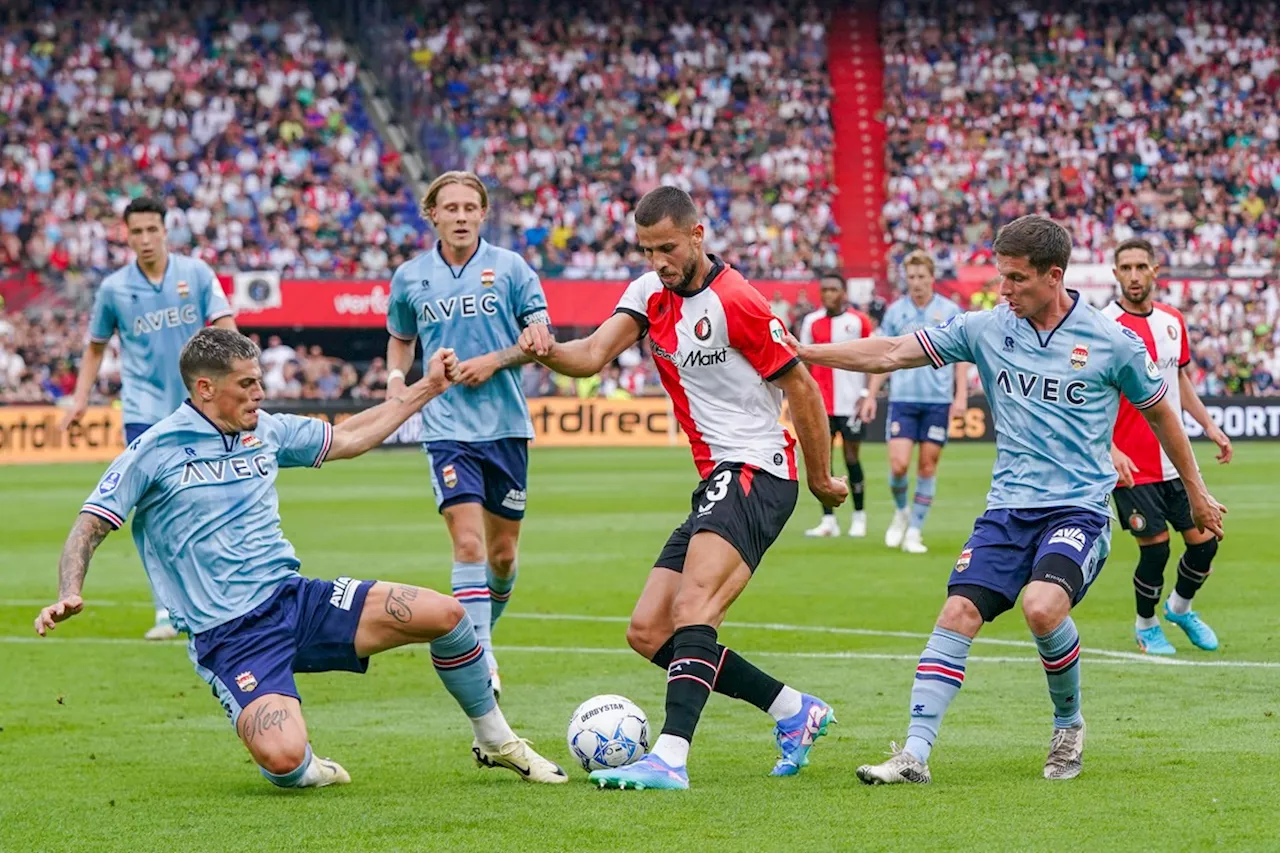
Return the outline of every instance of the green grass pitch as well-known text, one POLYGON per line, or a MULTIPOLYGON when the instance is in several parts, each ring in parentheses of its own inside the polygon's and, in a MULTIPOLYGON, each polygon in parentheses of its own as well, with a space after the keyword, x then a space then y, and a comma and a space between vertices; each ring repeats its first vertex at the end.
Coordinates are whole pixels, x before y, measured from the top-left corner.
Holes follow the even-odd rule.
MULTIPOLYGON (((975 643, 965 687, 952 706, 931 763, 936 782, 928 787, 866 788, 852 772, 902 738, 915 660, 943 597, 945 579, 984 500, 992 446, 954 446, 945 452, 923 558, 888 551, 878 542, 890 513, 882 446, 866 448, 872 538, 810 541, 801 536, 818 512, 807 496, 721 632, 722 639, 789 683, 830 700, 840 721, 798 778, 768 779, 774 755, 770 721, 755 709, 718 696, 710 700, 693 748, 690 792, 601 792, 570 764, 564 737, 569 712, 594 693, 618 692, 635 699, 661 727, 664 678, 624 647, 625 618, 664 539, 686 512, 695 473, 685 450, 534 450, 519 586, 496 636, 504 682, 504 709, 515 728, 572 772, 574 784, 546 789, 470 764, 470 729, 434 675, 425 650, 393 652, 376 659, 369 673, 301 676, 304 708, 317 753, 339 759, 354 777, 350 787, 298 793, 274 790, 260 778, 179 643, 156 645, 138 639, 151 620, 146 587, 132 541, 121 532, 107 539, 89 573, 86 612, 40 642, 31 621, 55 590, 57 554, 74 515, 101 467, 0 468, 0 566, 0 851, 647 851, 892 850, 896 851, 1273 850, 1280 848, 1274 810, 1280 802, 1280 636, 1275 619, 1274 483, 1280 480, 1280 445, 1241 444, 1231 467, 1217 467, 1204 445, 1197 448, 1214 493, 1229 506, 1228 536, 1197 606, 1223 639, 1220 653, 1199 653, 1170 625, 1179 654, 1172 665, 1137 657, 1132 640, 1132 541, 1116 528, 1114 554, 1076 617, 1085 647, 1083 708, 1090 725, 1083 775, 1074 782, 1048 783, 1040 775, 1052 725, 1044 678, 1018 613, 1007 614, 975 643)), ((280 478, 283 524, 311 576, 378 577, 448 589, 449 549, 420 454, 390 451, 280 478)))

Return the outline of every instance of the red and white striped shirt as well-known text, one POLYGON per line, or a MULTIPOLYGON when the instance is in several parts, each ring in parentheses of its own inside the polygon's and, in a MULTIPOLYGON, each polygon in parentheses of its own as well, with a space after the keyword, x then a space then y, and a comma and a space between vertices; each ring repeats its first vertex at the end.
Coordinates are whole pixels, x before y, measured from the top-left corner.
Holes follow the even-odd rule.
POLYGON ((635 318, 649 335, 660 379, 671 400, 676 419, 689 439, 697 471, 704 480, 720 462, 739 462, 757 467, 782 479, 797 479, 795 440, 779 422, 783 393, 770 383, 800 363, 793 352, 783 344, 784 326, 772 313, 765 297, 732 268, 715 258, 716 265, 706 283, 694 295, 682 296, 665 288, 656 272, 647 273, 629 284, 616 309, 635 318))
MULTIPOLYGON (((1190 363, 1189 343, 1184 318, 1177 309, 1159 302, 1153 303, 1152 311, 1145 315, 1130 313, 1113 300, 1102 312, 1138 335, 1144 342, 1150 356, 1160 370, 1168 389, 1167 398, 1181 419, 1179 370, 1190 363)), ((1179 475, 1142 414, 1122 395, 1113 438, 1114 444, 1139 468, 1134 478, 1136 486, 1178 479, 1179 475)))
MULTIPOLYGON (((842 313, 832 316, 823 308, 809 314, 803 319, 799 339, 804 344, 836 343, 869 337, 872 328, 871 319, 861 311, 847 309, 842 313)), ((865 374, 815 365, 808 369, 821 390, 826 411, 829 416, 854 417, 859 399, 866 385, 865 374)))

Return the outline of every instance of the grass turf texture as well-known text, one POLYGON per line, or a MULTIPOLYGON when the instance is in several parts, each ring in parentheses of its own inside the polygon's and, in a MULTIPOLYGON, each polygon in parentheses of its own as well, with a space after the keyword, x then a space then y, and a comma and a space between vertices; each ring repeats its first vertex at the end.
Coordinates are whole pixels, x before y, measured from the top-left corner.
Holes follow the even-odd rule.
MULTIPOLYGON (((867 541, 804 539, 818 511, 807 495, 721 633, 723 640, 784 680, 833 703, 841 723, 814 749, 811 766, 795 779, 767 779, 774 755, 769 718, 744 704, 713 696, 693 746, 690 792, 603 793, 590 787, 563 744, 568 715, 579 702, 597 693, 622 692, 647 710, 655 736, 663 718, 663 675, 624 647, 625 618, 664 539, 685 514, 695 475, 684 450, 534 451, 519 585, 497 634, 506 712, 515 729, 569 769, 575 784, 546 789, 470 764, 470 729, 432 671, 426 648, 383 654, 365 675, 302 675, 304 710, 317 753, 343 762, 355 782, 344 789, 280 792, 260 778, 179 643, 147 644, 138 639, 151 622, 147 590, 130 537, 115 533, 101 548, 88 577, 85 612, 38 642, 31 621, 55 590, 57 554, 74 515, 102 469, 94 465, 0 469, 0 498, 7 510, 0 547, 4 581, 0 612, 0 851, 298 850, 674 850, 690 845, 717 850, 1144 850, 1171 841, 1178 850, 1273 850, 1278 786, 1270 770, 1280 758, 1280 641, 1274 622, 1273 484, 1280 478, 1280 445, 1241 444, 1233 465, 1219 469, 1205 446, 1196 448, 1215 494, 1229 506, 1228 535, 1197 606, 1223 639, 1219 654, 1198 652, 1173 625, 1165 628, 1179 652, 1174 665, 1085 651, 1083 708, 1090 724, 1082 778, 1053 784, 1039 778, 1053 723, 1043 675, 1018 612, 1008 614, 981 636, 1018 644, 975 643, 964 688, 951 708, 931 763, 936 783, 928 787, 866 788, 852 772, 904 736, 913 665, 943 598, 945 578, 984 500, 993 452, 990 445, 948 448, 926 534, 931 554, 915 558, 885 550, 879 540, 891 513, 882 445, 865 448, 871 533, 867 541)), ((311 576, 376 577, 448 589, 450 546, 429 494, 426 463, 414 452, 387 452, 313 471, 286 471, 279 480, 284 526, 311 576)), ((1116 526, 1114 555, 1075 617, 1086 649, 1132 653, 1134 543, 1116 526)))

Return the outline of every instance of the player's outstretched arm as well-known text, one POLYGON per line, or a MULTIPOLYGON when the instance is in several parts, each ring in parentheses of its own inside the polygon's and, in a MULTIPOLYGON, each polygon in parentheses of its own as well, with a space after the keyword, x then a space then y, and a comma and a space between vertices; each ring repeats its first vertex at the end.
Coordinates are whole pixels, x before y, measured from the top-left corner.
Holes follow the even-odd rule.
POLYGON ((913 334, 894 337, 875 337, 837 343, 804 345, 788 334, 786 341, 806 363, 846 370, 878 374, 928 365, 930 361, 918 339, 913 334))
POLYGON ((1163 449, 1173 463, 1186 488, 1193 518, 1199 530, 1211 532, 1219 539, 1224 538, 1222 516, 1227 510, 1212 497, 1200 475, 1189 440, 1181 423, 1180 416, 1166 397, 1156 404, 1141 410, 1163 449))
POLYGON ((87 409, 90 394, 96 383, 106 348, 106 342, 90 341, 86 347, 82 357, 71 407, 65 414, 60 423, 60 428, 64 431, 83 417, 87 409))
POLYGON ((417 338, 407 340, 392 334, 388 340, 386 360, 386 365, 388 372, 386 394, 388 398, 401 394, 405 389, 405 376, 412 367, 417 345, 417 338))
POLYGON ((407 420, 418 413, 429 401, 443 393, 450 385, 449 375, 457 369, 456 357, 452 349, 440 349, 429 359, 427 373, 423 378, 394 396, 390 393, 385 401, 344 421, 333 428, 332 444, 325 461, 353 458, 379 446, 407 420))
POLYGON ((1194 382, 1186 368, 1181 368, 1179 372, 1180 397, 1182 408, 1204 429, 1206 437, 1217 445, 1219 449, 1217 459, 1220 464, 1230 463, 1233 455, 1233 448, 1230 439, 1220 427, 1212 421, 1207 409, 1197 393, 1194 382))
POLYGON ((792 421, 802 450, 808 485, 811 492, 827 507, 838 507, 848 495, 848 485, 843 479, 832 477, 830 466, 830 435, 828 418, 818 385, 804 366, 798 364, 773 381, 785 394, 791 411, 792 421))
POLYGON ((114 528, 108 521, 94 514, 82 512, 78 516, 66 541, 59 562, 59 580, 58 601, 42 609, 34 624, 36 632, 42 637, 59 623, 75 615, 83 609, 82 588, 89 564, 98 546, 114 528))
POLYGON ((531 359, 565 376, 578 377, 594 376, 619 355, 638 341, 643 331, 639 321, 625 311, 611 316, 589 337, 564 343, 555 341, 546 325, 540 324, 528 326, 521 334, 518 345, 531 359))
POLYGON ((476 387, 487 381, 500 370, 532 362, 533 358, 522 350, 518 344, 507 348, 471 358, 459 363, 455 379, 459 384, 469 387, 476 387))

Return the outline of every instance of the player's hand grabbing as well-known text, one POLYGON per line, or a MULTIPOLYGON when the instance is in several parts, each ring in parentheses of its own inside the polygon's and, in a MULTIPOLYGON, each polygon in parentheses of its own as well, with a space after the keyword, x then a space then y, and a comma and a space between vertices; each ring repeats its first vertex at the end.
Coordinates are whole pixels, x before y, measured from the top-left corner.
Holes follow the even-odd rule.
POLYGON ((826 507, 834 508, 839 506, 847 499, 849 492, 849 487, 846 478, 828 476, 817 481, 810 481, 809 486, 811 493, 826 507))
POLYGON ((1219 452, 1216 458, 1220 464, 1226 464, 1230 462, 1233 457, 1233 447, 1231 442, 1221 428, 1214 425, 1211 430, 1207 432, 1207 437, 1217 445, 1219 452))
POLYGON ((1114 446, 1111 451, 1112 460, 1118 475, 1118 487, 1131 488, 1135 485, 1135 477, 1139 470, 1131 458, 1114 446))
POLYGON ((523 353, 535 359, 545 358, 551 354, 552 349, 556 343, 549 327, 541 322, 526 327, 519 336, 518 345, 523 353))
POLYGON ((798 354, 801 347, 800 341, 792 334, 788 331, 784 331, 782 343, 798 354))
POLYGON ((451 381, 469 387, 477 387, 490 379, 499 367, 498 360, 492 354, 488 354, 470 359, 459 363, 455 375, 450 376, 451 381))
POLYGON ((458 361, 454 350, 450 348, 441 348, 436 350, 428 361, 426 374, 409 389, 413 391, 430 391, 433 396, 443 393, 450 385, 458 370, 458 361))
POLYGON ((1219 541, 1224 537, 1223 516, 1227 511, 1225 506, 1221 504, 1206 491, 1202 491, 1193 497, 1189 494, 1192 518, 1199 530, 1203 532, 1211 532, 1219 541))
POLYGON ((57 623, 64 621, 77 614, 83 609, 84 604, 80 595, 70 595, 49 606, 43 608, 34 623, 36 633, 42 637, 55 628, 57 623))

